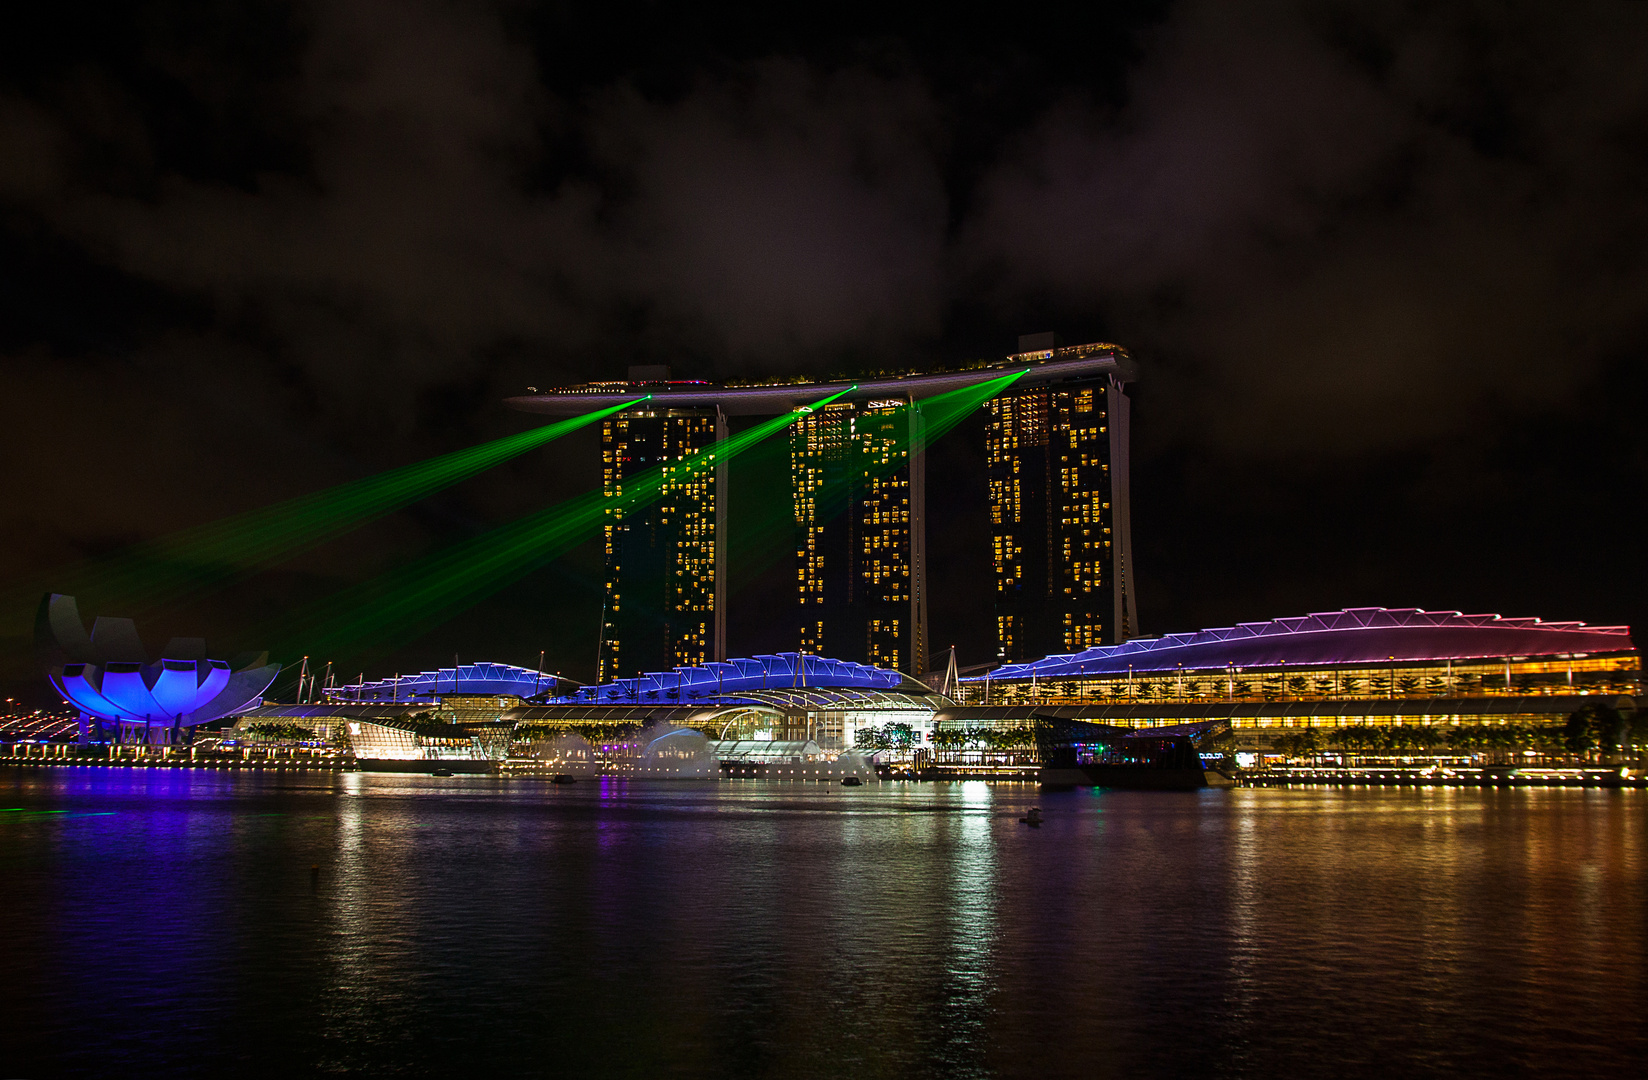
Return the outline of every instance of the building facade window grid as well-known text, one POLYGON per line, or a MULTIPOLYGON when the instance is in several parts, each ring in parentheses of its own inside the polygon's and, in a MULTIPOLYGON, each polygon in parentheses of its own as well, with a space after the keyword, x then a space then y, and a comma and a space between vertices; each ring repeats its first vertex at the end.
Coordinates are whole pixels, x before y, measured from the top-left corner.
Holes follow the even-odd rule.
POLYGON ((683 664, 700 664, 714 658, 717 562, 717 484, 714 473, 703 468, 688 469, 682 462, 714 444, 720 430, 715 412, 703 410, 631 411, 602 423, 603 494, 612 501, 603 528, 605 571, 605 611, 598 676, 602 682, 636 672, 683 664), (615 500, 624 493, 624 482, 655 467, 661 469, 662 481, 658 500, 628 512, 615 500))
POLYGON ((1114 625, 1116 574, 1110 432, 1106 412, 1111 386, 1089 382, 1009 391, 987 404, 986 450, 997 620, 997 659, 1012 661, 1122 640, 1126 630, 1114 625))
POLYGON ((798 603, 801 608, 799 649, 906 671, 917 666, 909 638, 913 566, 909 417, 907 402, 883 402, 832 405, 799 419, 790 430, 791 477, 796 537, 798 603))

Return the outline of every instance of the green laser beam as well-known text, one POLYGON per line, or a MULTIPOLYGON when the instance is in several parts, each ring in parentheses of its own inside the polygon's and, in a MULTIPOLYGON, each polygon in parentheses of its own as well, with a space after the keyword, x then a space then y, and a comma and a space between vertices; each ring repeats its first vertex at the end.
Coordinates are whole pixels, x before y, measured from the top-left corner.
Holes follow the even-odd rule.
POLYGON ((775 418, 674 461, 661 463, 606 490, 589 492, 430 554, 411 563, 328 597, 272 632, 278 655, 330 656, 368 644, 379 647, 411 639, 482 600, 533 569, 555 559, 596 533, 610 516, 622 516, 656 501, 669 488, 728 461, 815 410, 856 389, 852 386, 813 404, 775 418))
POLYGON ((922 422, 919 432, 912 439, 914 449, 921 452, 948 433, 990 399, 1003 392, 1030 370, 1024 369, 985 382, 964 387, 916 402, 916 409, 921 415, 922 422))
MULTIPOLYGON (((374 520, 627 408, 648 396, 346 483, 185 530, 55 573, 51 591, 69 591, 140 611, 185 599, 274 565, 374 520)), ((28 600, 43 589, 30 586, 28 600)))
MULTIPOLYGON (((946 435, 987 401, 1006 390, 1026 373, 1026 369, 903 405, 882 415, 881 419, 892 421, 882 429, 895 432, 894 437, 877 446, 874 454, 857 453, 863 459, 847 471, 867 477, 883 476, 907 466, 914 455, 923 452, 946 435)), ((832 516, 846 506, 834 504, 848 497, 842 493, 825 492, 814 495, 815 501, 823 500, 829 508, 824 515, 815 515, 815 520, 832 516)), ((859 416, 852 419, 856 422, 874 418, 859 416)), ((844 475, 830 487, 839 487, 844 475)), ((847 446, 845 439, 837 445, 847 446)), ((847 423, 845 415, 840 422, 847 423)))
MULTIPOLYGON (((765 446, 750 455, 750 471, 768 485, 786 489, 785 497, 769 497, 767 492, 752 492, 736 482, 729 512, 728 564, 735 568, 727 589, 737 595, 779 561, 795 554, 800 539, 793 471, 804 455, 805 436, 799 431, 792 431, 788 446, 765 446)), ((992 397, 1007 389, 1027 372, 1023 370, 918 400, 913 404, 923 421, 913 434, 908 428, 907 404, 880 416, 893 430, 904 429, 902 438, 878 449, 887 453, 846 468, 809 494, 814 504, 808 518, 814 525, 829 521, 847 509, 853 497, 848 475, 855 472, 878 477, 908 464, 907 450, 925 450, 947 434, 992 397)))

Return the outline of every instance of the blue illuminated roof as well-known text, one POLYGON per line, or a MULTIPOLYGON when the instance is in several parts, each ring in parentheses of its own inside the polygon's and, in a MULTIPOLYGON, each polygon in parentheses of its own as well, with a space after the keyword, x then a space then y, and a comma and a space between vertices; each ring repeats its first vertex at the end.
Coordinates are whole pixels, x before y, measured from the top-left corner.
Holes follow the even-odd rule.
POLYGON ((1610 653, 1634 650, 1627 626, 1589 626, 1583 623, 1405 609, 1359 608, 1132 641, 1003 666, 966 682, 1124 674, 1131 672, 1222 669, 1230 665, 1252 667, 1478 659, 1495 657, 1610 653))
POLYGON ((434 702, 438 696, 451 694, 508 695, 529 698, 543 691, 554 691, 557 677, 536 670, 496 662, 478 662, 333 688, 330 694, 351 701, 434 702))
POLYGON ((54 656, 47 676, 65 700, 88 716, 109 722, 185 728, 219 719, 255 706, 280 671, 280 665, 266 663, 267 654, 235 663, 207 658, 204 640, 173 638, 160 658, 151 663, 132 619, 99 616, 88 636, 74 596, 47 593, 37 610, 36 641, 44 654, 54 656))
POLYGON ((102 666, 75 662, 49 674, 50 679, 65 699, 86 714, 108 721, 187 727, 215 720, 256 705, 281 668, 276 663, 232 672, 227 662, 215 660, 187 661, 164 659, 154 665, 115 661, 102 666))
POLYGON ((680 701, 724 699, 742 693, 789 688, 849 688, 889 690, 905 685, 905 676, 896 671, 813 655, 790 652, 680 667, 668 672, 645 673, 637 677, 586 688, 554 700, 563 704, 628 703, 663 700, 680 701))

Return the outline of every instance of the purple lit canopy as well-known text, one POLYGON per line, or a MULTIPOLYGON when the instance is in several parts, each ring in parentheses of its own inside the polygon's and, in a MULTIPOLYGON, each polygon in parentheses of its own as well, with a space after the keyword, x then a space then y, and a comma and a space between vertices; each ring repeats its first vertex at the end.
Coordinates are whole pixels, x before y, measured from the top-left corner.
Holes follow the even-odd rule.
POLYGON ((508 695, 529 698, 544 690, 553 691, 557 683, 557 676, 509 664, 483 661, 409 675, 377 680, 337 688, 331 692, 352 701, 433 702, 441 694, 508 695))
POLYGON ((583 689, 555 701, 562 704, 617 703, 663 700, 706 700, 743 692, 791 688, 847 688, 893 690, 905 685, 905 677, 899 672, 848 661, 790 652, 708 663, 701 666, 679 667, 669 672, 655 672, 583 689))
POLYGON ((1004 666, 966 681, 1095 676, 1141 672, 1282 666, 1337 665, 1399 661, 1429 661, 1478 659, 1499 657, 1613 653, 1634 649, 1627 626, 1598 627, 1576 622, 1543 622, 1534 618, 1512 618, 1410 609, 1358 608, 1133 641, 1004 666))

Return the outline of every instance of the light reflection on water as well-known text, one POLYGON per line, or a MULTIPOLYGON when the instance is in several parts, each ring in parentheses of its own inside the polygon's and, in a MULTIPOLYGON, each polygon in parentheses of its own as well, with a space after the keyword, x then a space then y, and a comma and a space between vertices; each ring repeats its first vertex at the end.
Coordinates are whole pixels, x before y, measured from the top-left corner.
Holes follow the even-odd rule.
POLYGON ((800 784, 605 781, 562 787, 476 777, 247 775, 0 770, 0 837, 0 903, 7 975, 0 982, 0 1069, 5 1075, 464 1074, 1107 1076, 1305 1072, 1350 1075, 1608 1074, 1630 1071, 1648 1048, 1648 801, 1640 791, 1252 790, 1195 793, 1043 792, 1021 784, 886 784, 856 789, 800 784), (1047 824, 1033 831, 1017 820, 1039 803, 1047 824))

